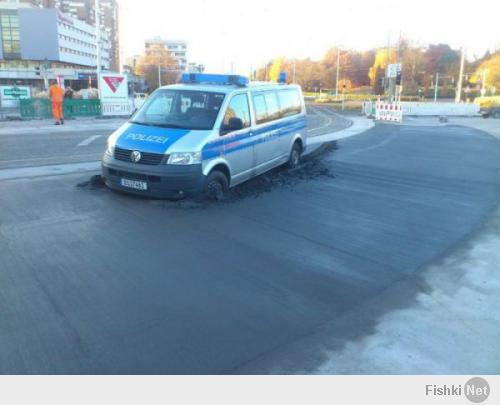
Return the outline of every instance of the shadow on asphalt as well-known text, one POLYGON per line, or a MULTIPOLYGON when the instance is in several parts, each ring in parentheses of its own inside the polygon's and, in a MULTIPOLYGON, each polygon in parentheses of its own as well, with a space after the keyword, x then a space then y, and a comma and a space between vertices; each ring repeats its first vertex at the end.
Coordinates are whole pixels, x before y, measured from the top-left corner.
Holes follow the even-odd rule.
MULTIPOLYGON (((154 201, 156 205, 161 205, 167 208, 179 208, 183 209, 206 208, 215 204, 230 204, 248 198, 257 198, 266 193, 282 188, 291 188, 303 181, 312 180, 322 177, 335 178, 330 165, 326 164, 322 158, 328 153, 338 149, 337 141, 333 141, 324 144, 316 150, 308 155, 304 156, 301 164, 298 168, 291 170, 285 166, 281 166, 271 170, 235 187, 230 189, 223 201, 214 202, 201 198, 167 199, 161 199, 118 192, 117 193, 138 199, 154 201)), ((78 183, 75 187, 85 190, 95 191, 98 190, 108 190, 105 185, 101 175, 93 175, 88 180, 78 183)))

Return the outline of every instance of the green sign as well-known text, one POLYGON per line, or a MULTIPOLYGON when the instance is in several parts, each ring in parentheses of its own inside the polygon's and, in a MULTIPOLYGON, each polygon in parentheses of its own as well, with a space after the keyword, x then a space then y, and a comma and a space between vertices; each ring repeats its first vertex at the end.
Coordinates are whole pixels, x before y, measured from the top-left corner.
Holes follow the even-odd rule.
POLYGON ((27 88, 11 87, 6 87, 4 88, 3 89, 3 96, 6 97, 21 98, 19 97, 28 98, 29 96, 29 92, 27 88))

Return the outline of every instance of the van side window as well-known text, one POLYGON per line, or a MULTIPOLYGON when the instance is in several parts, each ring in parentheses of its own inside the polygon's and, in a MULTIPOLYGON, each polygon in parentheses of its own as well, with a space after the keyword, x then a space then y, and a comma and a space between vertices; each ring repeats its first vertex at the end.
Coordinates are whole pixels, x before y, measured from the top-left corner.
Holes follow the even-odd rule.
POLYGON ((268 117, 267 110, 266 102, 263 94, 262 93, 258 93, 253 95, 253 100, 255 112, 256 123, 259 124, 266 122, 268 117))
POLYGON ((278 91, 278 94, 280 106, 281 117, 286 117, 302 113, 301 112, 302 108, 299 92, 295 89, 284 89, 278 91))
POLYGON ((222 126, 225 127, 229 126, 229 122, 231 118, 240 118, 243 124, 243 128, 250 127, 250 116, 248 100, 246 94, 238 94, 233 96, 226 110, 223 120, 222 126))
POLYGON ((280 106, 278 100, 277 95, 275 91, 266 91, 264 93, 267 109, 268 114, 268 118, 267 121, 271 121, 276 120, 280 118, 280 106))
POLYGON ((255 109, 256 119, 257 124, 259 124, 275 120, 280 118, 280 111, 279 104, 276 92, 272 91, 262 91, 264 92, 255 93, 253 96, 253 100, 255 109))

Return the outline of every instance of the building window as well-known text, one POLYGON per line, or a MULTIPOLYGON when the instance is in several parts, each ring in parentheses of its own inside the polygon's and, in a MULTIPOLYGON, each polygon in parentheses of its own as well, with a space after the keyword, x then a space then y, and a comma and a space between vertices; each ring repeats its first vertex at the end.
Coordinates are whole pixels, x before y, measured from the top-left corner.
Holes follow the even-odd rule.
POLYGON ((8 59, 15 58, 20 58, 20 42, 19 19, 17 14, 11 13, 2 13, 0 16, 1 34, 3 49, 4 58, 8 59))

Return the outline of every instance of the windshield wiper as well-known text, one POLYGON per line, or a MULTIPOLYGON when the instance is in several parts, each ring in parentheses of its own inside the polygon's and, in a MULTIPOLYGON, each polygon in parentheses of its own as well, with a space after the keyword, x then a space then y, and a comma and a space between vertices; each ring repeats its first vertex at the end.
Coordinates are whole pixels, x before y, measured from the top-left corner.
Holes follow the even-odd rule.
POLYGON ((161 127, 166 128, 183 129, 189 129, 185 127, 173 124, 157 124, 155 125, 161 127))
POLYGON ((173 124, 152 123, 148 122, 136 121, 133 120, 129 122, 136 124, 148 126, 160 127, 165 128, 184 129, 190 129, 185 127, 173 124))
POLYGON ((144 122, 131 120, 128 122, 141 125, 150 126, 156 126, 156 124, 155 124, 144 122))

